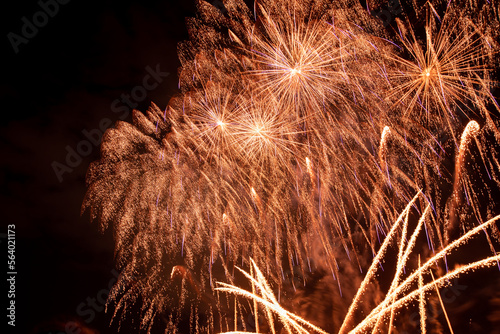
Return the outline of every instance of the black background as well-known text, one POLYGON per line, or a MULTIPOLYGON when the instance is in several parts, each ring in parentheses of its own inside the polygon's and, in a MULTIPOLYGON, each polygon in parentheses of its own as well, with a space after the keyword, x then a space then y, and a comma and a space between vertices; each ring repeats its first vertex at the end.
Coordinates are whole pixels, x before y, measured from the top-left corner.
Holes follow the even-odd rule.
MULTIPOLYGON (((169 76, 138 105, 137 109, 145 111, 152 100, 161 108, 165 108, 171 96, 177 92, 177 69, 180 65, 177 56, 177 43, 188 37, 184 18, 195 16, 194 0, 172 1, 148 1, 73 0, 59 7, 58 12, 25 44, 20 44, 17 55, 7 36, 11 32, 22 36, 23 16, 33 23, 33 15, 42 9, 36 0, 3 2, 1 12, 2 36, 1 49, 2 59, 0 80, 1 112, 1 163, 2 251, 6 248, 5 235, 8 224, 16 224, 16 328, 8 331, 15 333, 58 333, 68 320, 81 321, 85 327, 105 333, 117 333, 117 323, 108 328, 110 315, 97 311, 93 320, 85 305, 87 312, 80 318, 77 309, 80 304, 105 292, 114 279, 113 247, 112 232, 100 233, 97 223, 90 224, 88 214, 80 215, 80 208, 85 192, 85 173, 90 162, 99 158, 99 148, 93 145, 92 150, 73 171, 62 174, 62 183, 58 179, 52 165, 55 161, 65 165, 67 146, 76 150, 79 142, 86 139, 81 131, 99 129, 100 120, 107 118, 114 123, 120 115, 112 112, 111 103, 123 93, 129 94, 134 87, 141 85, 148 65, 154 69, 158 63, 162 72, 170 72, 169 76)), ((4 309, 7 291, 2 289, 2 310, 4 309)), ((6 273, 7 259, 3 256, 1 268, 6 273)), ((2 311, 2 326, 6 325, 5 311, 2 311)), ((130 332, 124 324, 123 332, 130 332)), ((131 114, 124 120, 131 121, 131 114)))
MULTIPOLYGON (((152 101, 163 109, 173 95, 177 93, 177 70, 180 65, 177 56, 177 43, 189 37, 184 18, 195 16, 195 0, 125 0, 121 1, 101 0, 72 0, 60 6, 57 13, 26 43, 19 46, 19 53, 15 52, 8 38, 9 33, 22 34, 23 17, 32 22, 34 14, 41 10, 37 0, 5 2, 0 10, 1 41, 0 104, 1 192, 2 228, 0 232, 2 253, 6 250, 5 234, 10 223, 16 225, 16 328, 6 333, 61 333, 68 321, 80 322, 81 333, 118 333, 118 323, 109 324, 112 314, 106 314, 97 300, 100 311, 86 312, 82 315, 78 310, 90 311, 89 300, 103 296, 114 280, 113 237, 110 231, 100 233, 98 223, 90 223, 88 214, 80 215, 80 207, 86 190, 85 174, 90 162, 99 159, 99 149, 96 145, 72 171, 62 174, 62 183, 52 168, 55 162, 65 164, 69 148, 75 150, 81 142, 87 140, 82 131, 98 129, 102 119, 119 120, 120 114, 113 113, 112 102, 142 85, 147 66, 171 73, 137 105, 137 109, 145 111, 152 101)), ((139 324, 130 321, 122 324, 121 333, 138 332, 139 324)), ((6 273, 7 259, 2 254, 1 271, 6 273)), ((4 315, 6 305, 2 304, 2 327, 7 321, 4 315)), ((483 299, 487 300, 492 291, 486 288, 483 299)), ((0 291, 4 304, 7 289, 0 291)), ((484 313, 481 308, 476 307, 477 313, 484 313)), ((131 121, 131 114, 124 120, 131 121)))

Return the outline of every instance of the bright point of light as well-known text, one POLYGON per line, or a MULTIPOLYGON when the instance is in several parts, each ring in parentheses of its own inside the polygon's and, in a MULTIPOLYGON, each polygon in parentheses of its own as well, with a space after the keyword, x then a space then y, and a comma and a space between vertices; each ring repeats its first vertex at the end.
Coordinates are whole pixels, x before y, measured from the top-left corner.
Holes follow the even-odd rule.
POLYGON ((293 68, 290 72, 292 76, 297 74, 301 74, 301 69, 293 68))
POLYGON ((260 135, 262 135, 261 130, 262 132, 263 128, 262 126, 255 126, 254 129, 255 134, 260 135))

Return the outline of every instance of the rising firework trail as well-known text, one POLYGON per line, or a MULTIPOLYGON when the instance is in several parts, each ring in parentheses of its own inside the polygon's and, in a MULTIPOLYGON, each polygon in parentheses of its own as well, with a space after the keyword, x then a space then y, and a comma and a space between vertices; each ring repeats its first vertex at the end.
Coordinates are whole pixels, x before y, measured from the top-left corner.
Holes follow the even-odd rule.
POLYGON ((224 11, 198 0, 198 16, 187 21, 191 38, 179 45, 179 92, 163 110, 153 104, 145 114, 135 110, 133 123, 119 122, 104 135, 100 159, 90 166, 87 179, 89 188, 83 206, 103 227, 114 230, 117 264, 124 273, 109 296, 118 322, 135 304, 140 304, 142 329, 151 331, 156 321, 168 332, 348 333, 421 331, 436 332, 453 328, 453 315, 441 299, 438 290, 450 284, 450 280, 474 270, 498 265, 500 194, 500 142, 497 80, 499 41, 498 1, 414 1, 402 4, 402 13, 386 26, 372 14, 383 7, 378 1, 320 0, 256 1, 251 9, 241 0, 224 0, 224 11), (484 234, 479 248, 462 261, 460 254, 484 234), (420 320, 414 324, 407 320, 416 312, 420 320))

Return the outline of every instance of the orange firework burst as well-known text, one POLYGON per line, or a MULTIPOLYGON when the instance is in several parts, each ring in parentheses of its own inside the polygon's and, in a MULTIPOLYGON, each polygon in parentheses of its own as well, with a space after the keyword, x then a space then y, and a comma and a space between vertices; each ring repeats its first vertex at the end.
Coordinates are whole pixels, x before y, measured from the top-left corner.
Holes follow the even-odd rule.
MULTIPOLYGON (((356 333, 420 329, 439 332, 443 321, 437 312, 438 298, 433 294, 458 275, 497 263, 500 174, 499 108, 491 89, 489 62, 498 51, 493 32, 462 10, 462 3, 445 6, 443 19, 438 13, 439 1, 432 1, 423 6, 405 7, 405 17, 412 11, 427 18, 420 26, 399 20, 395 31, 385 30, 358 2, 317 0, 256 1, 253 14, 241 0, 224 1, 225 13, 199 0, 200 17, 188 23, 194 38, 180 45, 180 93, 171 99, 164 112, 154 105, 145 114, 135 111, 133 124, 120 122, 105 134, 99 161, 91 165, 88 175, 89 189, 82 209, 90 208, 92 219, 99 219, 103 227, 114 226, 118 264, 126 275, 137 277, 133 284, 121 278, 112 294, 119 310, 142 300, 142 326, 150 330, 154 320, 164 318, 168 333, 190 328, 191 332, 325 332, 356 333), (485 253, 450 271, 448 257, 475 239, 481 231, 486 235, 485 253), (322 303, 298 302, 318 289, 332 298, 320 297, 322 303), (410 329, 411 309, 420 313, 420 322, 410 329)), ((452 328, 453 318, 446 313, 446 326, 452 328)))
POLYGON ((455 11, 449 10, 441 21, 432 5, 427 3, 427 19, 425 30, 424 43, 420 42, 411 26, 398 21, 399 36, 405 50, 410 56, 410 61, 400 56, 392 58, 402 66, 389 75, 396 83, 389 97, 396 97, 395 105, 403 105, 405 116, 410 117, 414 115, 429 123, 440 124, 447 127, 455 137, 454 131, 459 117, 474 117, 477 112, 471 105, 474 99, 471 91, 485 98, 489 93, 489 87, 488 72, 486 66, 487 55, 492 53, 485 45, 484 37, 474 27, 469 19, 458 16, 455 11), (440 20, 439 24, 435 23, 440 20))

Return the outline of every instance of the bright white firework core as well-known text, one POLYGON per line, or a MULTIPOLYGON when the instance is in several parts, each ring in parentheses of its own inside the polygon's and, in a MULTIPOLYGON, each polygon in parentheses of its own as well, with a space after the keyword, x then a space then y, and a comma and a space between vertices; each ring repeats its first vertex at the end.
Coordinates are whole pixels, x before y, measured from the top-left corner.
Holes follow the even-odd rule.
POLYGON ((301 72, 301 69, 293 68, 290 72, 292 76, 299 74, 300 76, 301 72))

